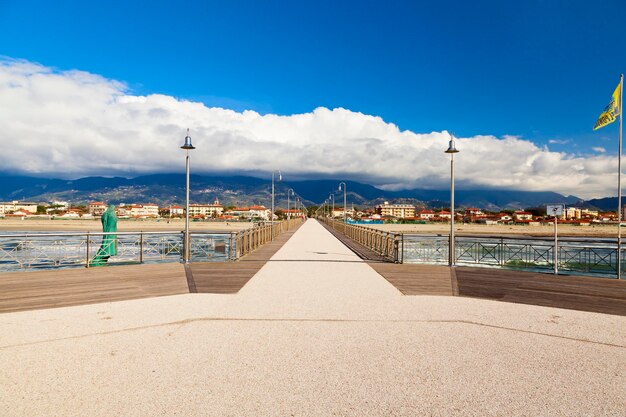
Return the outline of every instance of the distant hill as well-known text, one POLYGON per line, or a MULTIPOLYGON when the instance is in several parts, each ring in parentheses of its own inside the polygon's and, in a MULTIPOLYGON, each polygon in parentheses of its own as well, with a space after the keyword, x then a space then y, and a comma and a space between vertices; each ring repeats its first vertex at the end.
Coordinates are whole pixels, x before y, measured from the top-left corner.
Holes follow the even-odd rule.
MULTIPOLYGON (((603 211, 615 211, 618 205, 617 197, 605 197, 607 198, 593 199, 584 202, 581 207, 586 208, 603 211)), ((623 197, 622 204, 626 203, 626 198, 623 197)))
MULTIPOLYGON (((0 175, 0 200, 31 200, 40 201, 67 200, 75 204, 83 204, 97 199, 112 203, 153 202, 163 205, 183 203, 185 194, 185 178, 183 174, 152 174, 133 178, 113 177, 90 177, 68 180, 9 175, 0 175)), ((225 205, 271 204, 271 184, 269 180, 249 176, 231 175, 213 176, 191 175, 191 201, 201 203, 212 202, 216 197, 225 205)), ((551 203, 561 203, 569 205, 583 205, 588 203, 574 196, 567 197, 557 193, 483 189, 473 190, 460 189, 455 193, 457 207, 474 206, 489 210, 516 209, 545 205, 551 203)), ((372 206, 386 201, 410 203, 425 207, 445 207, 449 205, 449 190, 433 190, 417 189, 397 191, 386 191, 371 185, 347 180, 347 203, 359 206, 372 206)), ((276 184, 276 205, 285 207, 287 198, 287 190, 291 188, 303 198, 305 205, 316 205, 328 198, 331 192, 335 192, 336 206, 342 206, 344 193, 337 191, 340 180, 322 180, 286 181, 276 184)), ((609 210, 610 202, 604 203, 608 199, 591 200, 588 204, 609 210)))

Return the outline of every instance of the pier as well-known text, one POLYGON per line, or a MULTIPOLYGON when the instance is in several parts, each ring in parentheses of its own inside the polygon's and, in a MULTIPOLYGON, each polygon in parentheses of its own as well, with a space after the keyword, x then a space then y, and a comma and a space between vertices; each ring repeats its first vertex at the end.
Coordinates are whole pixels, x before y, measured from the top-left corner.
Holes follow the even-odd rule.
POLYGON ((623 410, 623 388, 626 384, 626 288, 623 281, 583 277, 564 277, 482 268, 395 264, 383 259, 368 259, 366 251, 347 240, 339 239, 315 219, 231 262, 145 265, 3 274, 0 289, 0 351, 1 383, 0 406, 12 416, 53 415, 199 415, 266 415, 619 415, 623 410))

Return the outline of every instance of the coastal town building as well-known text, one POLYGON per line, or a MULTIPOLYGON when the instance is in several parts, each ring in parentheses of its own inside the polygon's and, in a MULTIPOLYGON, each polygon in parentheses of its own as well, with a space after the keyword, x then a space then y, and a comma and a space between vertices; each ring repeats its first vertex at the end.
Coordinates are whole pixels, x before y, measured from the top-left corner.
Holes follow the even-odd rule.
MULTIPOLYGON (((333 210, 332 211, 332 216, 335 218, 342 218, 344 217, 344 213, 343 206, 339 207, 337 207, 333 210)), ((347 215, 350 218, 354 216, 354 209, 349 207, 346 209, 347 215)))
POLYGON ((88 204, 88 212, 93 216, 101 216, 107 208, 107 205, 103 202, 92 202, 88 204))
POLYGON ((21 211, 32 214, 37 214, 37 203, 29 202, 21 202, 16 200, 11 202, 0 202, 0 214, 11 214, 18 211, 21 211))
POLYGON ((216 199, 213 204, 190 204, 189 209, 189 213, 191 217, 218 217, 222 215, 224 211, 224 207, 220 204, 218 200, 216 199))
MULTIPOLYGON (((298 217, 302 215, 302 211, 301 211, 297 209, 290 209, 288 210, 284 209, 283 211, 282 209, 283 216, 287 217, 288 214, 291 218, 293 218, 298 217)), ((341 211, 342 214, 340 215, 343 215, 343 211, 341 211)))
POLYGON ((381 205, 377 205, 375 208, 377 213, 383 217, 408 218, 415 218, 415 206, 408 204, 390 204, 386 201, 381 205))
POLYGON ((228 211, 224 214, 231 216, 242 218, 248 220, 258 219, 265 220, 269 220, 272 211, 263 206, 251 206, 249 207, 238 207, 228 211))
POLYGON ((184 207, 177 205, 173 205, 169 207, 169 214, 172 216, 183 216, 184 214, 184 207))
POLYGON ((155 218, 159 217, 159 209, 157 204, 120 204, 116 211, 118 217, 145 218, 155 218))
POLYGON ((467 208, 464 213, 463 220, 466 222, 477 222, 475 221, 486 219, 487 217, 481 209, 473 207, 469 208, 467 208))
POLYGON ((439 211, 441 212, 436 213, 437 217, 438 217, 443 220, 448 220, 448 222, 451 218, 451 214, 450 211, 444 210, 439 211))
POLYGON ((77 209, 68 209, 65 213, 58 217, 64 218, 77 219, 81 217, 81 211, 77 209))
POLYGON ((581 209, 572 207, 569 207, 564 210, 563 214, 562 219, 567 220, 574 220, 581 219, 582 215, 582 213, 581 209))
POLYGON ((510 223, 513 219, 513 218, 510 214, 506 213, 499 213, 497 216, 497 220, 501 223, 510 223))
POLYGON ((419 214, 419 218, 423 220, 429 220, 433 219, 436 215, 436 213, 432 210, 421 210, 419 214))
POLYGON ((523 211, 517 211, 513 213, 513 220, 516 222, 520 222, 529 221, 533 220, 533 216, 532 213, 523 211))
POLYGON ((581 212, 581 216, 582 218, 591 219, 596 218, 598 215, 598 211, 596 210, 582 209, 581 212))

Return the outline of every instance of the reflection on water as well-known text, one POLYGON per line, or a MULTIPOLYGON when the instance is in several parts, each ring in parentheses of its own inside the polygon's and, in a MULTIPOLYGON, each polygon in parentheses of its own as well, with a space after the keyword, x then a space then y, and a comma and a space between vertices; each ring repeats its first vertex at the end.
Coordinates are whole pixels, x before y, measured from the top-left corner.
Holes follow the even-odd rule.
MULTIPOLYGON (((516 269, 540 272, 552 272, 554 268, 554 241, 538 238, 456 237, 455 242, 455 260, 458 265, 516 269)), ((597 238, 582 239, 578 238, 564 238, 559 240, 557 263, 559 273, 578 275, 591 275, 616 278, 617 273, 617 244, 615 239, 597 238)), ((405 233, 403 244, 403 258, 405 263, 431 263, 448 264, 449 241, 447 236, 410 235, 405 233)))
MULTIPOLYGON (((84 267, 92 260, 102 241, 103 234, 82 233, 16 232, 0 232, 0 271, 4 272, 31 269, 42 269, 84 267)), ((108 259, 108 263, 113 265, 139 263, 181 262, 183 246, 183 234, 179 232, 124 232, 116 234, 117 246, 117 255, 108 259)), ((191 246, 191 260, 196 262, 219 261, 227 261, 234 252, 234 244, 229 234, 195 232, 190 234, 191 246)))

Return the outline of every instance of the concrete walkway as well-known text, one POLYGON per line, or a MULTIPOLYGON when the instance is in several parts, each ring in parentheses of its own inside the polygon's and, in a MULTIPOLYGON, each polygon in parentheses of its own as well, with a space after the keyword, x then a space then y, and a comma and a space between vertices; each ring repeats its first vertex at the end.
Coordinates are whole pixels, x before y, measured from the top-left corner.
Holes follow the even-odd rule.
POLYGON ((192 294, 15 313, 0 314, 0 407, 3 416, 78 416, 311 415, 379 415, 574 416, 601 415, 622 416, 626 405, 626 317, 457 297, 427 296, 404 296, 313 220, 308 220, 237 295, 192 294))

